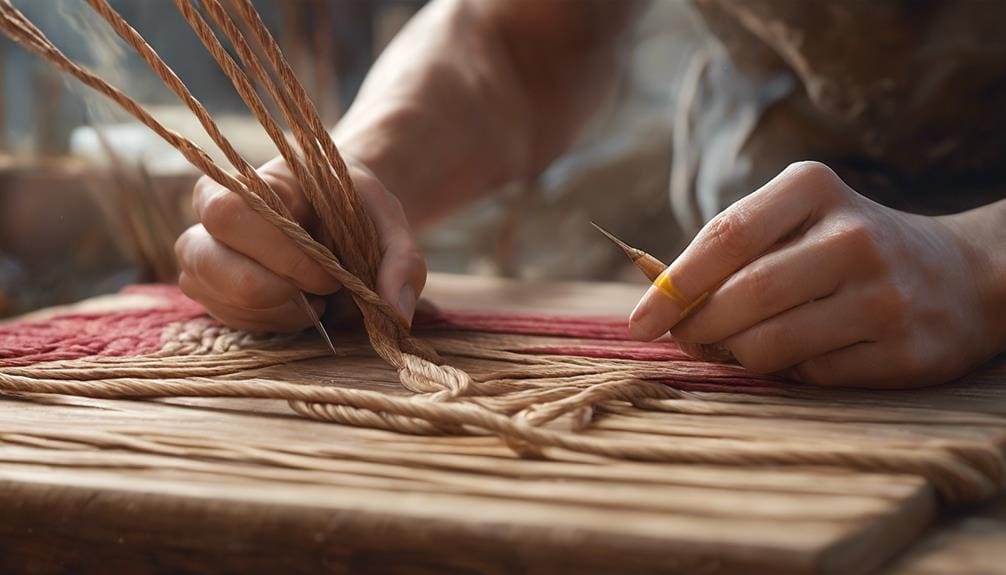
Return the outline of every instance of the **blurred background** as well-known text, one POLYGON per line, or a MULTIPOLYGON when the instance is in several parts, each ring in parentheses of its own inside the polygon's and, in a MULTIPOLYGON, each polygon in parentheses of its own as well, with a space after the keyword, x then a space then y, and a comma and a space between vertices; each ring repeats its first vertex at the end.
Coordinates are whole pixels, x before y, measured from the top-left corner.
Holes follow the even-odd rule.
MULTIPOLYGON (((0 317, 117 290, 128 283, 175 280, 171 248, 174 237, 194 221, 188 199, 198 173, 164 142, 72 80, 68 80, 19 47, 0 38, 0 317)), ((533 181, 516 182, 422 235, 431 270, 539 279, 638 279, 623 259, 589 224, 592 219, 658 256, 668 258, 681 249, 683 236, 670 217, 668 185, 672 160, 671 107, 689 59, 699 42, 701 28, 687 1, 670 0, 652 3, 632 34, 615 91, 573 149, 533 181)), ((396 32, 424 4, 423 0, 256 0, 256 4, 315 101, 326 123, 333 126, 354 96, 369 67, 396 32)), ((15 0, 15 4, 67 53, 143 103, 159 120, 210 150, 216 150, 189 113, 131 51, 124 48, 79 0, 15 0)), ((113 4, 146 38, 218 120, 224 132, 255 166, 274 156, 276 151, 171 3, 165 0, 112 0, 113 4)))

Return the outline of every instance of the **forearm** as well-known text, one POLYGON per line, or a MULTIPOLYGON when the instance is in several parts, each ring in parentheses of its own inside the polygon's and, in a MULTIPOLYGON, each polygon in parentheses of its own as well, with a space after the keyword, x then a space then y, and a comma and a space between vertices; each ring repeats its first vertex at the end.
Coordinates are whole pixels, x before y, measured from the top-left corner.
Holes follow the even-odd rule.
POLYGON ((561 152, 603 95, 604 87, 614 70, 617 40, 631 18, 631 3, 491 0, 437 0, 419 13, 385 51, 369 75, 351 109, 335 129, 335 137, 342 150, 366 164, 402 202, 413 225, 423 225, 503 183, 535 173, 561 152))
POLYGON ((986 317, 990 318, 995 332, 989 335, 997 342, 997 349, 1001 352, 1006 351, 1006 199, 973 210, 940 218, 945 223, 953 229, 961 240, 963 248, 980 289, 983 309, 987 310, 986 317))

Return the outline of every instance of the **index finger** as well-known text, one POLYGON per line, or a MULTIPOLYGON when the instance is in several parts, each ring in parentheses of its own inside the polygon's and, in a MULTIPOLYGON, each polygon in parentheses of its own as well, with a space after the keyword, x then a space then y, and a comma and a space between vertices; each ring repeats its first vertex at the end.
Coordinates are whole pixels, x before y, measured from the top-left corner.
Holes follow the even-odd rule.
MULTIPOLYGON (((337 291, 340 283, 278 228, 267 221, 250 207, 239 195, 209 180, 203 179, 195 187, 193 204, 198 216, 206 230, 219 242, 258 263, 273 273, 286 279, 297 288, 312 294, 324 295, 337 291)), ((263 168, 263 175, 288 206, 296 219, 306 227, 311 214, 310 209, 302 195, 293 190, 291 183, 263 168)))
POLYGON ((655 281, 637 305, 630 317, 630 333, 639 340, 652 340, 667 332, 722 282, 815 218, 830 195, 823 192, 838 178, 826 166, 812 162, 806 162, 789 167, 758 190, 729 207, 704 226, 684 251, 655 281))

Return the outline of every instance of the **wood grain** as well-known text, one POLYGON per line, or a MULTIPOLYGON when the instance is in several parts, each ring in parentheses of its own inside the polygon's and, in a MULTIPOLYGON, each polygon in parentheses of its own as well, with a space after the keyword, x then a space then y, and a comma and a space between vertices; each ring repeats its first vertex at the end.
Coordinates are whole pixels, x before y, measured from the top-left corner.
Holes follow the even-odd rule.
POLYGON ((886 573, 893 575, 955 575, 964 573, 989 575, 1006 573, 1006 495, 988 504, 956 511, 948 514, 894 563, 886 573))
MULTIPOLYGON (((931 487, 919 477, 823 468, 751 468, 633 463, 559 452, 548 461, 515 458, 495 437, 413 437, 315 422, 295 417, 283 403, 245 400, 112 401, 52 396, 0 400, 0 504, 6 520, 0 523, 0 572, 53 573, 300 572, 605 573, 855 573, 878 569, 934 522, 938 504, 931 487), (100 449, 73 434, 82 431, 106 433, 140 443, 100 449), (44 441, 17 431, 47 431, 44 441), (227 451, 209 445, 206 437, 231 446, 227 451)), ((775 417, 610 413, 596 433, 618 433, 643 427, 662 441, 698 441, 693 435, 748 441, 789 439, 800 442, 911 441, 949 440, 999 446, 1006 424, 1000 365, 958 384, 918 394, 796 389, 775 417), (824 404, 836 414, 835 422, 806 418, 803 414, 824 404), (906 420, 890 424, 892 411, 906 420)), ((642 290, 641 286, 565 284, 543 286, 456 276, 434 276, 428 291, 437 305, 454 308, 482 308, 618 315, 627 313, 642 290)), ((342 384, 397 390, 394 374, 373 357, 323 358, 260 371, 293 381, 340 382, 340 373, 357 374, 342 384)), ((134 298, 122 305, 150 305, 134 298)))

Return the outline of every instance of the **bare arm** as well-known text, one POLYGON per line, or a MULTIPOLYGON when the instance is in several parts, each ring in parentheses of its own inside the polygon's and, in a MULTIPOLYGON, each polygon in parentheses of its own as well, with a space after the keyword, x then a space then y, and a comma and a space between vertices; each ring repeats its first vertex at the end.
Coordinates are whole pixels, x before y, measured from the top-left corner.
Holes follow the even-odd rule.
POLYGON ((429 5, 400 33, 375 65, 350 111, 334 132, 341 148, 367 165, 402 202, 412 224, 420 226, 502 183, 540 170, 567 146, 604 95, 614 74, 619 41, 637 8, 637 2, 600 0, 440 0, 429 5))
MULTIPOLYGON (((350 164, 351 175, 380 235, 382 258, 376 291, 409 319, 425 282, 427 269, 409 224, 425 224, 506 181, 537 172, 567 145, 606 90, 614 71, 618 40, 632 18, 636 3, 628 0, 434 0, 395 39, 369 75, 355 103, 335 131, 335 138, 350 164)), ((339 284, 285 236, 258 216, 235 194, 204 178, 195 188, 193 203, 200 222, 182 234, 175 246, 181 269, 179 286, 225 324, 251 330, 300 330, 310 321, 292 302, 298 290, 323 296, 338 290, 339 284)), ((288 167, 278 158, 259 169, 309 232, 318 224, 288 167)), ((317 297, 312 302, 320 313, 327 302, 317 297)))
POLYGON ((991 331, 985 335, 997 353, 1006 352, 1006 199, 965 212, 938 218, 954 232, 962 246, 971 276, 977 284, 978 305, 990 322, 991 331))

